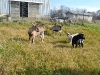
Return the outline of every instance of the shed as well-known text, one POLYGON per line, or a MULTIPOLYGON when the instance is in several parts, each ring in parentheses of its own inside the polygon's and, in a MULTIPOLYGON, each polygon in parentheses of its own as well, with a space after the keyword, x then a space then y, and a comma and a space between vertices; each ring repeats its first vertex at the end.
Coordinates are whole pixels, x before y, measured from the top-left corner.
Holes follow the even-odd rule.
POLYGON ((84 17, 84 20, 91 22, 92 22, 92 18, 93 14, 89 13, 81 13, 69 12, 69 10, 66 14, 66 18, 70 20, 70 19, 74 21, 79 20, 83 20, 84 17))

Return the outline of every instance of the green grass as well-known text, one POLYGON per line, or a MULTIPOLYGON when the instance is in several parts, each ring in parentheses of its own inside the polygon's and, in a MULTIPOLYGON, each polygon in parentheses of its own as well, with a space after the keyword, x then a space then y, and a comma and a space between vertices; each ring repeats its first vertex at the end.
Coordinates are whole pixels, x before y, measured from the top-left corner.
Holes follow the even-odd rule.
POLYGON ((15 23, 0 23, 0 75, 100 75, 100 25, 92 23, 85 23, 85 26, 77 25, 78 24, 72 25, 74 24, 68 25, 64 25, 63 27, 62 36, 56 33, 52 34, 52 31, 48 29, 52 26, 52 23, 44 23, 44 24, 46 28, 45 35, 45 40, 43 44, 38 36, 35 40, 35 44, 31 44, 28 39, 28 35, 27 32, 30 27, 31 27, 31 23, 25 23, 21 24, 15 23), (84 42, 84 48, 72 48, 71 44, 68 43, 66 32, 74 33, 83 32, 85 35, 86 39, 84 42))

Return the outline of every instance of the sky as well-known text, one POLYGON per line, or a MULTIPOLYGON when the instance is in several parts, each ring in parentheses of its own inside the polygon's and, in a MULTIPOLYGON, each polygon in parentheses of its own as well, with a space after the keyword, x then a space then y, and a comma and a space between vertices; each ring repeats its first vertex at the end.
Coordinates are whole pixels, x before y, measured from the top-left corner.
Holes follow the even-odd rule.
POLYGON ((85 9, 90 12, 97 12, 95 11, 100 10, 100 0, 50 0, 51 2, 51 9, 55 8, 54 7, 58 9, 58 7, 59 9, 61 5, 65 6, 66 7, 70 7, 72 9, 78 9, 76 8, 81 9, 85 9))

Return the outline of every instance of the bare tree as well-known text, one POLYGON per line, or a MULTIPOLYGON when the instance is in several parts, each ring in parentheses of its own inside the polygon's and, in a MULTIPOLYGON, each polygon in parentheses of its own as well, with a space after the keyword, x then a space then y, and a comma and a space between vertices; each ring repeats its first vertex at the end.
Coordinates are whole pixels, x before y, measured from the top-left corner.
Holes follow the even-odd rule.
POLYGON ((57 17, 58 15, 58 11, 54 6, 53 10, 52 8, 50 14, 51 18, 57 17))
POLYGON ((96 17, 100 20, 100 11, 99 9, 96 13, 96 17))

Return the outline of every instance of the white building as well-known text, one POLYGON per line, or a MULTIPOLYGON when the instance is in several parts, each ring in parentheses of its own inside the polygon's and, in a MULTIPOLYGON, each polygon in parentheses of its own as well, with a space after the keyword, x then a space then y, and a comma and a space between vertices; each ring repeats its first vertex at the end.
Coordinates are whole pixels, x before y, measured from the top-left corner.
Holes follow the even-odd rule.
POLYGON ((89 13, 83 13, 85 14, 81 13, 69 12, 66 13, 66 18, 73 21, 79 20, 83 20, 84 17, 84 20, 91 22, 92 22, 92 18, 93 14, 89 13))
POLYGON ((49 16, 50 14, 50 0, 0 0, 0 14, 4 14, 9 16, 8 17, 10 16, 12 18, 17 18, 26 17, 24 18, 28 17, 29 18, 41 16, 41 17, 44 16, 49 16))

